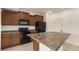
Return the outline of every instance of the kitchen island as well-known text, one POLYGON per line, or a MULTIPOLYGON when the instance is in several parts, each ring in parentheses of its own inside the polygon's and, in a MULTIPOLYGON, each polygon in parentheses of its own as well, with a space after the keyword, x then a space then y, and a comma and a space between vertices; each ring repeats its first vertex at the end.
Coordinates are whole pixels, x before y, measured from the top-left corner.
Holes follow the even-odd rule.
POLYGON ((28 36, 30 36, 33 40, 33 50, 36 51, 45 51, 43 50, 50 51, 58 51, 61 47, 63 51, 63 47, 62 46, 66 39, 69 39, 67 38, 71 35, 69 33, 57 32, 44 32, 40 33, 28 34, 28 36))

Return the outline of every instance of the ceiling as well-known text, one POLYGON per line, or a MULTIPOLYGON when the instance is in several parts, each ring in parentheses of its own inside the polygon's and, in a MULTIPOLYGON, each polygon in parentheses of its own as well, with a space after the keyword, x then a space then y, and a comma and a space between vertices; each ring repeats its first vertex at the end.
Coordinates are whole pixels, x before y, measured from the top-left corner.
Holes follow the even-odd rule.
POLYGON ((39 13, 46 13, 48 11, 52 11, 53 13, 58 12, 65 11, 63 10, 68 10, 70 8, 23 8, 26 9, 28 11, 39 13))
POLYGON ((64 11, 69 9, 71 8, 5 8, 8 9, 16 11, 20 10, 33 12, 38 13, 45 13, 49 11, 52 11, 52 13, 55 13, 64 11))

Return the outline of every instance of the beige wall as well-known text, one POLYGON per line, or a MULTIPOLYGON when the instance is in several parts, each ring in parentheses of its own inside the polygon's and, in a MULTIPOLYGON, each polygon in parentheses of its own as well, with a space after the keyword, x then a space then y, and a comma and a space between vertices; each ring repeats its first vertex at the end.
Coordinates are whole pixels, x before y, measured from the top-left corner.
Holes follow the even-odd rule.
POLYGON ((61 17, 61 13, 52 13, 52 11, 50 11, 46 13, 46 17, 47 27, 46 26, 47 30, 46 29, 47 33, 49 31, 55 31, 59 32, 63 30, 62 27, 63 29, 63 18, 61 17))
POLYGON ((64 19, 62 20, 64 20, 63 24, 65 24, 63 26, 64 32, 68 32, 72 34, 71 35, 68 41, 68 42, 73 43, 77 45, 79 45, 79 9, 71 9, 71 10, 64 12, 62 12, 62 16, 64 19))
POLYGON ((54 13, 53 15, 52 11, 47 12, 46 15, 47 29, 47 31, 57 31, 60 32, 63 28, 64 33, 65 32, 71 33, 71 35, 69 39, 67 41, 74 44, 79 45, 79 9, 71 9, 58 13, 54 13), (63 27, 62 25, 63 22, 63 27), (59 19, 59 20, 58 21, 58 19, 59 19))

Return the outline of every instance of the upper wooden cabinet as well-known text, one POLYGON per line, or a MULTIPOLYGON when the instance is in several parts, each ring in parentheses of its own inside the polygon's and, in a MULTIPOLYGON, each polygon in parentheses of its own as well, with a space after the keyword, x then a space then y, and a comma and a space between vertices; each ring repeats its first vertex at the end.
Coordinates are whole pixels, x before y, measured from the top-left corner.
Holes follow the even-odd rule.
POLYGON ((2 17, 2 25, 19 25, 19 20, 28 20, 29 21, 29 25, 34 26, 37 21, 43 21, 43 16, 37 15, 29 15, 29 13, 21 11, 14 11, 3 9, 2 12, 1 17, 2 15, 1 19, 2 17))
POLYGON ((29 13, 20 11, 18 11, 19 20, 20 19, 29 20, 29 13))
POLYGON ((14 11, 6 10, 2 10, 2 25, 18 25, 19 23, 18 13, 14 11))
POLYGON ((36 22, 37 21, 43 21, 43 16, 37 15, 35 15, 36 22))
POLYGON ((43 21, 43 16, 37 15, 30 15, 29 18, 30 24, 31 26, 35 26, 36 22, 41 21, 43 21))
POLYGON ((35 16, 34 15, 30 15, 29 18, 29 24, 30 26, 34 26, 36 22, 35 16))

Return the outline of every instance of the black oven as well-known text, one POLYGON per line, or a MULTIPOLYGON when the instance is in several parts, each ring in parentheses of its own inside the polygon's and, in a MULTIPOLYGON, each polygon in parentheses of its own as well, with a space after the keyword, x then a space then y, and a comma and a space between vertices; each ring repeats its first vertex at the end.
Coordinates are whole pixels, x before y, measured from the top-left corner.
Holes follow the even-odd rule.
POLYGON ((28 28, 19 28, 20 34, 20 44, 30 43, 31 42, 31 38, 28 36, 26 35, 29 34, 30 34, 30 32, 28 28))

